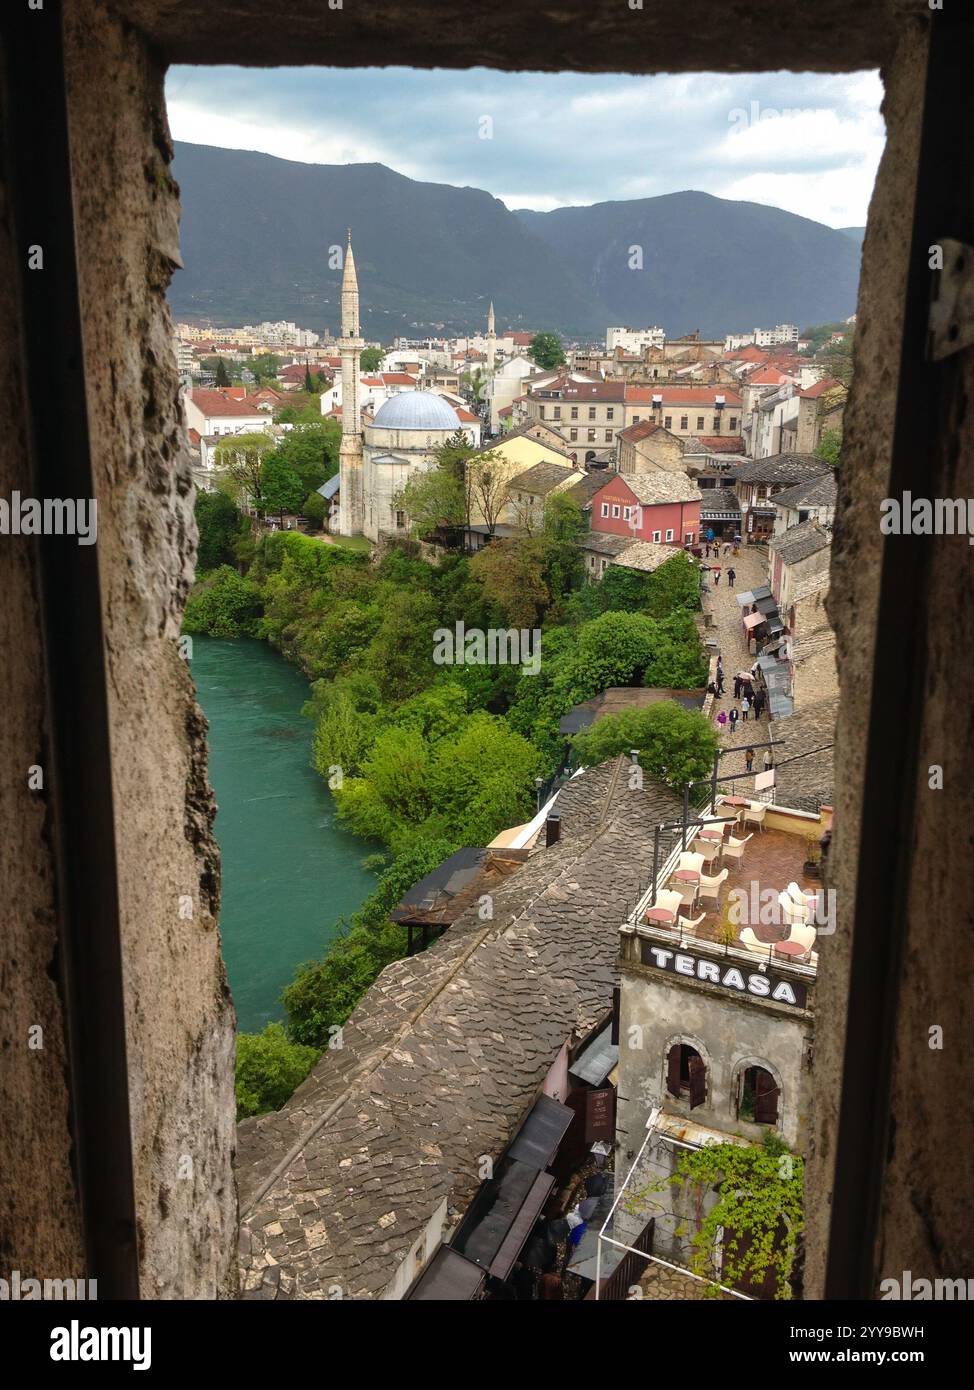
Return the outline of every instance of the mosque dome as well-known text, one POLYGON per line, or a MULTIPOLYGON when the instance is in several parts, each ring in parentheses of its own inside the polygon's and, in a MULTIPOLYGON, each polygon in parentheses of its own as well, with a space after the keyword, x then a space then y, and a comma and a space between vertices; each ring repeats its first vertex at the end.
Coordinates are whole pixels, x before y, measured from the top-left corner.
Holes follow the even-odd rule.
POLYGON ((460 427, 459 417, 444 397, 434 393, 418 391, 407 391, 400 393, 384 402, 375 415, 372 423, 375 428, 401 430, 436 431, 454 431, 460 427))

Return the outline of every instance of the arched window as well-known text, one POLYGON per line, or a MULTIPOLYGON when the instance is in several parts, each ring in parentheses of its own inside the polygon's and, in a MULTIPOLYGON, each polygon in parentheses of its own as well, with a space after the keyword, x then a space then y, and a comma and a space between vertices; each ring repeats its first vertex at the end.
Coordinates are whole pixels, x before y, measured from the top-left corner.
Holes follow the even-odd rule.
POLYGON ((743 1066, 738 1074, 737 1091, 737 1113, 739 1119, 753 1123, 772 1125, 777 1124, 779 1104, 780 1089, 774 1076, 765 1068, 758 1065, 743 1066))
POLYGON ((672 1045, 667 1055, 667 1090, 670 1095, 679 1100, 687 1100, 691 1109, 705 1103, 706 1099, 706 1066, 698 1051, 691 1044, 677 1042, 672 1045))

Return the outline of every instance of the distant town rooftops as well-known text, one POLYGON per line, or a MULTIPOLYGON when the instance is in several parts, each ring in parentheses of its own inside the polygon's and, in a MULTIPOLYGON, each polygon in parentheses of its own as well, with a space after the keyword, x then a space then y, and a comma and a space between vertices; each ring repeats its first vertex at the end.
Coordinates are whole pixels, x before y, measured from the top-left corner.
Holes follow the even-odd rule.
POLYGON ((190 398, 193 404, 207 418, 253 416, 258 412, 253 404, 229 396, 219 389, 195 389, 190 392, 190 398))
POLYGON ((621 475, 607 479, 604 486, 609 486, 620 480, 628 487, 640 503, 646 505, 701 501, 702 492, 686 473, 676 470, 653 469, 621 475))

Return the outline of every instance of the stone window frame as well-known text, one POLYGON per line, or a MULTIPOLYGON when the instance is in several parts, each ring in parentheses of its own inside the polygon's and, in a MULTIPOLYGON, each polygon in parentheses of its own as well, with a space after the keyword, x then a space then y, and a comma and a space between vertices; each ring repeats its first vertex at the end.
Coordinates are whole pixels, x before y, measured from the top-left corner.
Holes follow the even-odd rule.
POLYGON ((783 1117, 785 1112, 784 1089, 780 1070, 765 1058, 747 1054, 736 1059, 731 1063, 730 1072, 731 1077, 730 1098, 732 1111, 736 1119, 741 1123, 759 1125, 761 1129, 781 1134, 784 1129, 783 1117), (739 1114, 740 1098, 740 1088, 744 1072, 751 1067, 760 1067, 771 1075, 776 1084, 778 1092, 777 1118, 773 1124, 743 1119, 739 1114))
POLYGON ((672 1096, 667 1089, 667 1080, 668 1058, 673 1046, 678 1044, 689 1046, 697 1052, 704 1064, 706 1077, 705 1098, 701 1106, 693 1109, 708 1110, 712 1109, 713 1093, 714 1062, 710 1050, 699 1036, 682 1031, 669 1036, 663 1047, 660 1062, 660 1094, 665 1100, 682 1107, 689 1113, 690 1107, 688 1102, 672 1096))

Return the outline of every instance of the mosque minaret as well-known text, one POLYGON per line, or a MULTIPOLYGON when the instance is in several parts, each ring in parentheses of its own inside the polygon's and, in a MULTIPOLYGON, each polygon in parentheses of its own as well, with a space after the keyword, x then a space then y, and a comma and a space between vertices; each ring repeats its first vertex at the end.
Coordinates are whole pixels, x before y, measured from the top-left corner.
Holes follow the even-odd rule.
POLYGON ((363 479, 363 444, 360 416, 360 356, 365 343, 360 336, 358 285, 349 228, 341 291, 341 337, 339 341, 342 378, 342 434, 339 457, 340 477, 340 531, 344 536, 362 535, 365 513, 363 479))

